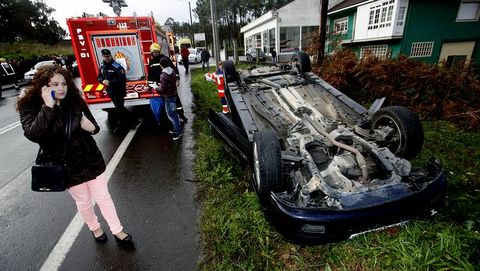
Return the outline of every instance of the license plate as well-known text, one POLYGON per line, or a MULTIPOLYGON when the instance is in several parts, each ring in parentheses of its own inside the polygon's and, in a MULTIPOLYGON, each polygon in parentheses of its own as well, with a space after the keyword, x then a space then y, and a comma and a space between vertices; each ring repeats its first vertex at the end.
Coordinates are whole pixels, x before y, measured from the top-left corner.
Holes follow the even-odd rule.
POLYGON ((134 98, 138 98, 139 97, 138 93, 134 92, 130 92, 132 93, 127 93, 125 98, 130 99, 134 98))

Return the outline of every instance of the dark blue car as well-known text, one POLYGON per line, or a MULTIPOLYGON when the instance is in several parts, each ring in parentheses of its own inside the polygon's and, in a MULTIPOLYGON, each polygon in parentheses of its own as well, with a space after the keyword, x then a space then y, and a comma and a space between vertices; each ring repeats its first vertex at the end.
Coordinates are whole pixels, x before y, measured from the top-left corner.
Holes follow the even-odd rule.
POLYGON ((384 99, 376 100, 370 109, 366 109, 311 72, 309 56, 301 51, 294 55, 290 64, 276 67, 263 67, 237 72, 232 61, 226 61, 223 65, 226 82, 225 92, 230 110, 228 115, 211 111, 209 115, 209 124, 223 140, 228 150, 234 155, 239 157, 252 172, 252 183, 267 217, 275 228, 285 237, 295 243, 308 244, 324 243, 346 239, 355 234, 380 228, 420 217, 431 217, 444 201, 446 185, 445 173, 439 161, 433 158, 423 167, 414 167, 410 162, 421 150, 424 138, 422 125, 415 114, 407 108, 400 106, 382 107, 384 99))

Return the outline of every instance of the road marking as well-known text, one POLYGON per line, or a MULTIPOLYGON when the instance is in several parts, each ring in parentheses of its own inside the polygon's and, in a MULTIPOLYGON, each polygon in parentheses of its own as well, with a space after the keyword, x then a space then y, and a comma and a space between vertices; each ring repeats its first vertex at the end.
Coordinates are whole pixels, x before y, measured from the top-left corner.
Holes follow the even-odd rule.
MULTIPOLYGON (((40 269, 40 271, 47 271, 58 270, 79 234, 84 224, 83 220, 78 212, 77 212, 67 228, 62 235, 40 269)), ((107 183, 132 140, 137 131, 138 127, 137 125, 137 129, 131 130, 129 132, 125 137, 106 167, 106 177, 107 183)), ((93 204, 95 205, 95 201, 93 204)))
POLYGON ((20 121, 18 121, 16 122, 6 126, 1 129, 0 130, 0 135, 5 133, 21 125, 20 121))

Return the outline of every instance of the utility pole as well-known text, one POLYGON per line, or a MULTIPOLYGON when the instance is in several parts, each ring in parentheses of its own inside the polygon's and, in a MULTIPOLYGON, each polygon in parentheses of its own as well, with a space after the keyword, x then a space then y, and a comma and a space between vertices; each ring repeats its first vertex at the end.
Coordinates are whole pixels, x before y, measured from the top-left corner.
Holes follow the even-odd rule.
POLYGON ((214 49, 214 53, 216 65, 217 68, 219 66, 220 54, 219 41, 217 25, 216 3, 216 0, 210 0, 211 15, 212 25, 213 39, 214 49))
POLYGON ((193 48, 194 47, 196 47, 194 37, 193 29, 192 16, 191 9, 191 5, 190 1, 188 2, 189 6, 190 22, 190 30, 192 41, 193 48))
POLYGON ((328 4, 329 0, 320 0, 320 16, 319 37, 319 45, 317 55, 317 59, 316 63, 319 67, 320 66, 324 63, 323 62, 325 55, 326 32, 326 24, 327 16, 328 4))

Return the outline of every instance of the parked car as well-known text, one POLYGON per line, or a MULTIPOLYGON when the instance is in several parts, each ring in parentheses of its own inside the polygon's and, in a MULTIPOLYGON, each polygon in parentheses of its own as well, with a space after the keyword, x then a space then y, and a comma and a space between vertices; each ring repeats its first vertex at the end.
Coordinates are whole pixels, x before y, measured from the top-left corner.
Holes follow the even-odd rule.
POLYGON ((75 60, 72 64, 72 69, 71 71, 73 76, 77 77, 80 76, 78 66, 78 62, 76 61, 75 60))
POLYGON ((293 242, 305 244, 330 242, 346 239, 355 234, 403 222, 410 219, 432 216, 443 203, 446 189, 446 179, 441 162, 434 158, 421 167, 414 167, 409 160, 414 158, 421 150, 424 138, 421 122, 413 112, 402 106, 382 106, 384 98, 376 100, 368 110, 311 72, 310 59, 306 53, 299 52, 294 55, 290 64, 282 67, 263 67, 237 72, 232 61, 226 61, 223 66, 226 83, 225 93, 231 114, 209 111, 208 123, 224 142, 227 149, 245 163, 252 173, 252 185, 269 221, 284 236, 293 242))
POLYGON ((189 55, 189 63, 197 63, 201 62, 201 50, 200 50, 196 48, 190 48, 188 49, 190 54, 189 55))
MULTIPOLYGON (((257 58, 257 49, 255 48, 251 48, 246 51, 246 60, 249 61, 253 61, 255 62, 257 58)), ((266 56, 265 54, 261 49, 259 55, 259 60, 262 61, 266 61, 266 56)))
MULTIPOLYGON (((197 48, 188 48, 189 52, 189 58, 188 56, 189 62, 195 64, 201 62, 201 50, 197 48)), ((183 63, 183 61, 180 53, 176 55, 177 63, 183 63)))
POLYGON ((33 78, 35 74, 39 68, 48 65, 54 65, 56 62, 53 60, 46 60, 48 61, 43 61, 36 63, 32 69, 24 74, 24 78, 26 81, 30 81, 34 79, 33 78))

